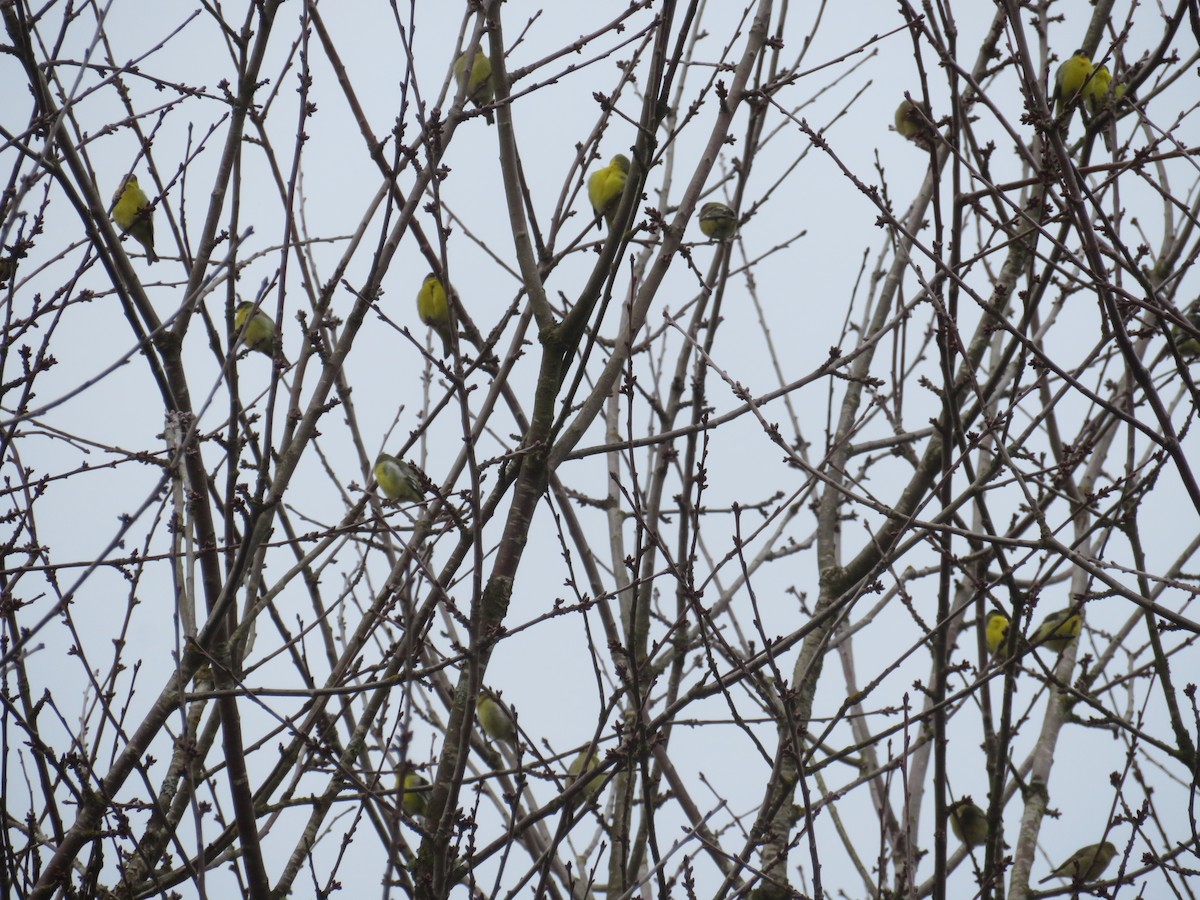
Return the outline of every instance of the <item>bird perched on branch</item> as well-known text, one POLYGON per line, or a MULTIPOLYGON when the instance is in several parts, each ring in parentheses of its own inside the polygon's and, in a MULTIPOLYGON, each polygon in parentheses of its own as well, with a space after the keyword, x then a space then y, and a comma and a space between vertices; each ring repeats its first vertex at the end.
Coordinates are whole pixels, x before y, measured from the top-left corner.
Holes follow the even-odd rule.
POLYGON ((432 271, 425 277, 417 296, 418 311, 421 321, 436 332, 442 340, 444 356, 449 356, 451 352, 452 318, 446 292, 442 283, 432 271))
POLYGON ((955 836, 968 847, 980 846, 986 843, 989 835, 987 817, 984 811, 967 795, 951 805, 947 811, 951 829, 955 836))
POLYGON ((154 247, 153 211, 147 196, 139 187, 137 179, 134 175, 128 175, 113 195, 112 219, 117 226, 136 240, 145 248, 147 261, 150 265, 158 260, 154 247))
POLYGON ((415 772, 409 770, 399 781, 399 787, 401 796, 400 803, 401 808, 410 816, 424 816, 428 806, 428 780, 415 772))
POLYGON ((1038 882, 1043 883, 1053 878, 1068 878, 1074 883, 1084 883, 1096 880, 1106 869, 1116 854, 1116 847, 1110 842, 1106 841, 1099 844, 1089 845, 1078 850, 1062 864, 1038 882))
POLYGON ((985 640, 989 653, 994 656, 1001 651, 1008 631, 1009 621, 1008 617, 999 611, 993 610, 987 614, 985 629, 985 640))
POLYGON ((423 498, 423 490, 415 469, 405 461, 385 453, 379 453, 372 470, 377 483, 384 494, 390 500, 406 502, 420 502, 423 498))
MULTIPOLYGON (((570 784, 574 784, 600 765, 600 761, 594 749, 590 752, 585 748, 575 759, 571 764, 568 771, 570 784)), ((603 778, 594 777, 582 788, 581 795, 585 801, 592 801, 600 793, 603 778)))
POLYGON ((245 345, 249 350, 262 353, 272 358, 279 339, 274 321, 261 309, 255 309, 255 303, 246 301, 238 304, 234 314, 234 330, 238 342, 245 345))
MULTIPOLYGON (((454 77, 459 86, 464 88, 467 97, 478 109, 492 102, 494 98, 494 88, 491 76, 491 62, 480 46, 474 54, 469 79, 466 72, 467 60, 470 51, 464 53, 456 59, 453 69, 454 77)), ((489 125, 495 123, 492 111, 485 111, 484 115, 489 125)))
POLYGON ((1055 75, 1055 85, 1052 97, 1055 103, 1055 116, 1061 116, 1065 110, 1074 106, 1080 98, 1081 92, 1093 71, 1093 67, 1089 55, 1082 49, 1078 49, 1071 57, 1060 65, 1055 75))
POLYGON ((701 208, 699 218, 699 227, 703 234, 711 239, 718 241, 726 241, 733 237, 737 231, 738 223, 738 216, 730 207, 718 202, 705 202, 701 208))
MULTIPOLYGON (((1111 74, 1106 65, 1102 64, 1094 69, 1091 77, 1084 87, 1083 91, 1085 108, 1093 120, 1104 114, 1112 106, 1113 100, 1111 89, 1111 74)), ((1114 144, 1115 132, 1115 119, 1110 114, 1098 129, 1107 150, 1111 152, 1114 144)))
MULTIPOLYGON (((1200 354, 1200 342, 1192 335, 1177 326, 1172 326, 1170 333, 1180 355, 1187 358, 1193 358, 1200 354)), ((1200 331, 1200 305, 1194 305, 1185 315, 1193 330, 1200 331)))
POLYGON ((929 107, 923 102, 919 104, 905 98, 896 109, 894 116, 895 129, 900 135, 927 150, 933 146, 936 131, 933 127, 929 107))
POLYGON ((1084 88, 1084 97, 1085 105, 1089 113, 1094 117, 1107 104, 1111 81, 1111 74, 1106 65, 1102 64, 1094 69, 1084 88))
POLYGON ((1079 613, 1069 608, 1048 614, 1029 640, 1035 646, 1043 646, 1059 654, 1080 634, 1082 621, 1079 613))
POLYGON ((611 229, 627 179, 630 168, 630 160, 625 155, 619 154, 611 159, 608 165, 598 170, 589 176, 587 184, 588 198, 597 216, 602 216, 611 229))
POLYGON ((517 740, 517 729, 510 710, 485 687, 476 699, 476 713, 480 726, 486 734, 495 740, 515 744, 517 740))

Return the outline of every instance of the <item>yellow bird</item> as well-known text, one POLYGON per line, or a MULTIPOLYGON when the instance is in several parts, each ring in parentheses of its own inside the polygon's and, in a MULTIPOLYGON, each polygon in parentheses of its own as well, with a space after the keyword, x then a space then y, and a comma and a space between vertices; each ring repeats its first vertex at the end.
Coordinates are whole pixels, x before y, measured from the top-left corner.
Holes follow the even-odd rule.
POLYGON ((1108 96, 1111 83, 1111 75, 1107 66, 1102 64, 1094 69, 1091 77, 1084 88, 1084 101, 1089 112, 1093 117, 1107 104, 1110 98, 1108 96))
POLYGON ((376 481, 384 494, 390 500, 414 503, 423 500, 423 490, 415 469, 405 461, 385 453, 379 453, 372 469, 376 481))
POLYGON ((249 350, 260 352, 272 358, 278 340, 278 335, 274 321, 261 309, 256 310, 254 302, 240 302, 234 311, 234 329, 238 343, 244 344, 249 350))
POLYGON ((1009 620, 1003 613, 993 610, 987 614, 985 629, 985 640, 989 653, 994 656, 1000 653, 1007 635, 1009 620))
POLYGON ((1053 96, 1056 116, 1061 116, 1065 109, 1073 107, 1080 98, 1079 96, 1093 70, 1090 58, 1084 50, 1080 49, 1075 51, 1071 58, 1062 63, 1056 72, 1053 96))
POLYGON ((931 116, 928 108, 924 103, 918 104, 905 98, 898 106, 894 115, 894 123, 895 129, 900 135, 927 150, 933 145, 933 139, 936 132, 931 123, 931 116))
MULTIPOLYGON (((1178 326, 1173 326, 1170 332, 1179 354, 1188 359, 1193 358, 1200 354, 1200 342, 1193 336, 1178 326)), ((1195 306, 1185 315, 1194 331, 1200 331, 1200 306, 1195 306)))
MULTIPOLYGON (((1111 91, 1111 75, 1107 66, 1102 64, 1094 69, 1092 76, 1083 89, 1085 106, 1089 114, 1093 119, 1105 111, 1114 101, 1111 91)), ((1107 150, 1112 151, 1116 132, 1114 120, 1110 115, 1099 132, 1107 150)))
POLYGON ((1084 883, 1096 880, 1106 869, 1117 852, 1115 846, 1110 842, 1106 841, 1100 844, 1095 844, 1084 847, 1077 851, 1061 865, 1055 869, 1038 883, 1043 883, 1053 878, 1068 878, 1074 883, 1084 883))
MULTIPOLYGON (((600 762, 594 749, 590 753, 585 748, 575 759, 571 764, 568 771, 570 785, 576 783, 598 767, 600 762)), ((593 801, 599 793, 604 779, 598 776, 588 781, 581 791, 582 798, 587 801, 593 801)))
POLYGON ((442 283, 432 271, 424 279, 417 297, 417 304, 419 316, 422 322, 435 331, 441 338, 443 346, 443 355, 448 356, 451 352, 452 318, 446 292, 442 283))
POLYGON ((711 239, 718 241, 727 241, 735 235, 738 225, 738 218, 736 214, 730 207, 718 202, 705 202, 701 208, 699 218, 699 227, 703 234, 711 239))
MULTIPOLYGON (((480 46, 476 51, 471 66, 470 76, 467 80, 466 68, 469 51, 459 56, 454 63, 453 72, 456 81, 460 87, 464 87, 467 99, 477 107, 482 107, 492 102, 494 98, 494 88, 491 78, 491 63, 480 46)), ((494 117, 490 110, 483 112, 488 124, 494 124, 494 117)))
POLYGON ((145 248, 147 261, 150 265, 158 260, 154 247, 153 211, 147 196, 140 188, 136 176, 129 175, 113 195, 112 219, 119 229, 129 234, 145 248))
POLYGON ((947 811, 951 829, 955 836, 968 847, 980 846, 986 843, 989 835, 987 817, 985 813, 968 795, 952 804, 947 811))
POLYGON ((630 168, 630 161, 626 156, 619 154, 611 159, 608 165, 589 176, 587 184, 588 197, 595 214, 603 217, 611 229, 627 179, 630 168))
POLYGON ((399 786, 401 796, 400 805, 404 812, 411 816, 424 816, 428 806, 428 791, 429 783, 425 778, 413 771, 409 771, 403 777, 399 786))
POLYGON ((1035 646, 1043 646, 1060 654, 1081 632, 1081 618, 1080 614, 1068 608, 1048 614, 1029 640, 1035 646))
POLYGON ((515 744, 517 740, 517 730, 510 710, 487 689, 482 689, 476 701, 476 713, 480 726, 487 735, 495 740, 515 744))

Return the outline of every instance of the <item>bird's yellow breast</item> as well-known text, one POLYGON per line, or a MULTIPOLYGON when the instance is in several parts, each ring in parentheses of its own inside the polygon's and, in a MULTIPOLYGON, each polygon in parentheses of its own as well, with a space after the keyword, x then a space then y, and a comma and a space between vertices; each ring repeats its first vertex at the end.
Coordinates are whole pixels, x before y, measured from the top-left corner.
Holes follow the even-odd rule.
POLYGON ((113 209, 112 217, 114 222, 123 230, 128 231, 133 225, 138 215, 139 211, 149 206, 148 196, 139 187, 136 178, 131 176, 126 182, 113 209))

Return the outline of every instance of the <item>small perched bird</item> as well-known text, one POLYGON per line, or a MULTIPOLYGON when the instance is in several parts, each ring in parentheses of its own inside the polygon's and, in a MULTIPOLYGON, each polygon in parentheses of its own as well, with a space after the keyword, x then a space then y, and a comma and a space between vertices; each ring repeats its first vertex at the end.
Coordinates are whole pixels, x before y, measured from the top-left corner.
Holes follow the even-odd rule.
POLYGON ((1080 94, 1093 70, 1090 58, 1084 50, 1078 48, 1071 58, 1060 64, 1055 77, 1055 85, 1052 97, 1055 103, 1055 114, 1060 117, 1066 108, 1072 107, 1078 100, 1080 94))
POLYGON ((517 740, 517 730, 511 713, 508 708, 487 689, 482 689, 476 701, 476 714, 480 725, 485 733, 495 740, 515 744, 517 740))
POLYGON ((449 356, 451 352, 452 319, 445 289, 442 283, 432 271, 425 277, 417 296, 417 304, 419 316, 422 322, 432 329, 441 337, 444 356, 449 356))
POLYGON ((424 816, 428 806, 428 790, 429 782, 423 777, 415 772, 409 771, 403 777, 400 787, 401 798, 400 805, 403 810, 411 816, 424 816))
MULTIPOLYGON (((1111 75, 1107 66, 1102 64, 1095 68, 1090 79, 1084 87, 1084 102, 1089 116, 1094 119, 1112 105, 1113 97, 1110 91, 1111 83, 1111 75)), ((1109 116, 1099 131, 1106 148, 1111 153, 1115 137, 1115 120, 1109 116)))
POLYGON ((611 229, 627 179, 630 168, 630 161, 625 155, 619 154, 611 159, 608 165, 598 170, 589 176, 587 184, 588 198, 597 216, 602 216, 611 229))
MULTIPOLYGON (((1186 358, 1193 358, 1200 354, 1200 341, 1177 326, 1172 326, 1170 333, 1180 355, 1186 358)), ((1185 315, 1194 330, 1200 331, 1200 303, 1192 307, 1185 315)))
POLYGON ((936 133, 931 124, 931 117, 929 107, 923 103, 918 104, 905 98, 898 106, 894 115, 894 123, 896 131, 905 138, 928 150, 933 146, 933 139, 936 133))
POLYGON ((117 226, 136 240, 145 248, 147 262, 151 264, 158 260, 154 247, 153 211, 147 196, 140 188, 136 176, 129 175, 113 195, 112 219, 117 226))
MULTIPOLYGON (((581 778, 599 766, 600 762, 594 749, 589 753, 586 748, 575 759, 571 764, 568 771, 570 783, 573 784, 581 778)), ((590 801, 595 799, 601 789, 603 778, 597 777, 587 782, 581 793, 583 799, 590 801)))
POLYGON ((1030 643, 1036 646, 1044 646, 1060 654, 1081 632, 1081 617, 1079 613, 1068 608, 1051 613, 1040 624, 1030 639, 1030 643))
POLYGON ((18 261, 15 255, 0 255, 0 288, 4 287, 14 275, 17 268, 18 261))
POLYGON ((1006 638, 1010 619, 1001 612, 993 610, 987 614, 985 629, 985 640, 989 653, 994 656, 1000 652, 1006 638))
POLYGON ((385 453, 379 453, 373 467, 373 475, 380 488, 388 499, 406 502, 420 502, 423 498, 423 491, 415 470, 411 465, 404 461, 385 453))
POLYGON ((238 342, 245 345, 249 350, 261 352, 269 357, 273 357, 275 347, 278 341, 278 335, 274 321, 261 309, 256 310, 253 302, 246 301, 238 304, 234 314, 234 328, 238 342))
POLYGON ((738 216, 730 207, 718 202, 705 202, 701 208, 699 218, 699 227, 703 234, 711 239, 718 241, 726 241, 733 237, 737 231, 738 223, 738 216))
POLYGON ((967 796, 950 805, 947 811, 951 829, 955 836, 968 847, 980 846, 986 843, 989 835, 987 817, 984 811, 967 796))
POLYGON ((1107 66, 1102 64, 1094 69, 1091 76, 1084 88, 1084 101, 1089 114, 1094 116, 1110 101, 1108 96, 1111 83, 1111 75, 1107 66))
POLYGON ((1110 842, 1106 841, 1099 844, 1089 845, 1078 850, 1062 864, 1038 882, 1043 883, 1053 878, 1066 878, 1075 883, 1083 883, 1095 880, 1104 872, 1117 852, 1115 846, 1110 842))
MULTIPOLYGON (((454 63, 453 72, 456 81, 460 87, 465 87, 466 97, 477 107, 482 107, 492 102, 494 98, 494 88, 491 78, 491 64, 482 47, 476 49, 468 81, 466 74, 467 59, 469 51, 459 56, 454 63)), ((494 124, 494 118, 491 111, 485 111, 484 116, 489 124, 494 124)))

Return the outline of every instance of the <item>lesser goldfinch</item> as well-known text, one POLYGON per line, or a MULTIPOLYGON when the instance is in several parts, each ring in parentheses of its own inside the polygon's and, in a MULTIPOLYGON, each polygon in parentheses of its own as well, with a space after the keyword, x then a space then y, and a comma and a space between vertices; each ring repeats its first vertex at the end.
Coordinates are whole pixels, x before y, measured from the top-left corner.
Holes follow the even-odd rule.
POLYGON ((130 174, 113 195, 112 219, 117 226, 136 240, 145 248, 147 262, 151 264, 158 260, 154 247, 153 210, 147 196, 140 188, 136 177, 130 174))
MULTIPOLYGON (((1090 116, 1094 118, 1101 114, 1114 101, 1110 92, 1111 80, 1111 75, 1107 66, 1102 64, 1095 68, 1090 79, 1084 87, 1084 102, 1090 116)), ((1115 133, 1115 121, 1110 116, 1099 131, 1106 148, 1111 152, 1113 145, 1115 133)))
POLYGON ((1089 113, 1094 116, 1108 103, 1108 95, 1111 83, 1111 75, 1106 65, 1101 64, 1093 70, 1091 77, 1084 88, 1084 100, 1089 113))
POLYGON ((951 829, 955 836, 968 847, 980 846, 986 843, 988 838, 988 824, 985 812, 969 796, 961 799, 952 804, 947 811, 951 829))
POLYGON ((608 165, 598 170, 589 176, 587 184, 588 198, 597 216, 602 216, 611 229, 630 168, 630 161, 625 155, 619 154, 611 159, 608 165))
POLYGON ((379 453, 373 467, 373 474, 380 488, 388 499, 406 502, 420 502, 423 497, 423 491, 415 470, 411 465, 400 459, 385 453, 379 453))
POLYGON ((1095 880, 1104 872, 1117 852, 1115 846, 1110 842, 1106 841, 1099 844, 1089 845, 1078 850, 1062 864, 1038 882, 1043 883, 1053 878, 1066 878, 1076 883, 1083 883, 1095 880))
POLYGON ((719 202, 705 202, 701 208, 699 216, 699 227, 703 234, 711 239, 718 241, 725 241, 733 237, 737 230, 738 224, 737 214, 729 207, 719 202))
MULTIPOLYGON (((1177 326, 1173 326, 1170 333, 1180 355, 1186 358, 1193 358, 1200 354, 1200 342, 1194 336, 1177 326)), ((1191 325, 1193 330, 1200 331, 1200 305, 1196 305, 1185 315, 1191 325)))
POLYGON ((486 734, 495 740, 515 744, 517 739, 517 730, 510 712, 506 706, 492 695, 490 691, 484 688, 476 699, 476 715, 481 727, 486 734))
POLYGON ((987 614, 985 630, 985 640, 989 653, 994 656, 1000 652, 1006 638, 1009 622, 1009 618, 997 610, 992 610, 987 614))
POLYGON ((900 135, 925 149, 932 147, 935 131, 930 123, 931 119, 929 108, 923 103, 918 104, 905 98, 898 106, 894 115, 894 125, 896 130, 900 135))
POLYGON ((14 256, 0 255, 0 287, 4 287, 15 273, 17 266, 17 258, 14 256))
POLYGON ((432 329, 441 337, 444 356, 449 356, 451 352, 452 321, 446 292, 442 283, 432 271, 425 278, 418 293, 417 300, 418 313, 422 322, 432 329))
MULTIPOLYGON (((467 52, 459 56, 454 63, 453 72, 456 81, 462 88, 466 80, 465 89, 467 98, 477 107, 482 107, 492 102, 494 98, 494 89, 491 79, 491 64, 482 47, 478 47, 474 55, 469 80, 466 79, 467 52)), ((491 111, 485 111, 484 115, 489 125, 495 122, 491 111)))
POLYGON ((237 305, 234 315, 234 329, 238 341, 252 351, 258 351, 270 357, 274 356, 274 348, 279 340, 274 321, 260 308, 256 310, 253 302, 244 301, 237 305))
POLYGON ((1071 57, 1059 66, 1055 78, 1055 85, 1052 97, 1055 103, 1055 114, 1060 117, 1064 110, 1078 102, 1080 92, 1093 70, 1090 58, 1083 49, 1078 49, 1071 57))
POLYGON ((1036 646, 1043 646, 1060 654, 1081 632, 1081 617, 1078 613, 1068 608, 1051 613, 1040 624, 1030 639, 1030 643, 1036 646))
POLYGON ((410 771, 404 775, 400 787, 400 807, 411 816, 423 816, 427 810, 428 802, 428 790, 429 782, 416 772, 410 771))
MULTIPOLYGON (((594 749, 589 753, 586 748, 575 759, 571 764, 568 771, 570 784, 573 784, 598 767, 600 762, 594 749)), ((594 800, 600 791, 603 778, 595 776, 582 788, 581 795, 586 801, 594 800)))

